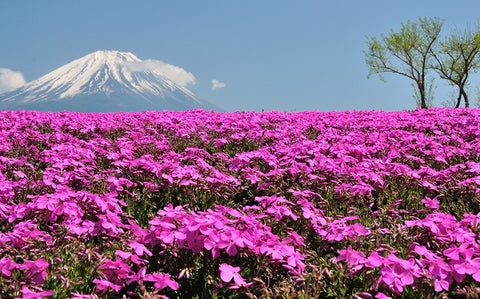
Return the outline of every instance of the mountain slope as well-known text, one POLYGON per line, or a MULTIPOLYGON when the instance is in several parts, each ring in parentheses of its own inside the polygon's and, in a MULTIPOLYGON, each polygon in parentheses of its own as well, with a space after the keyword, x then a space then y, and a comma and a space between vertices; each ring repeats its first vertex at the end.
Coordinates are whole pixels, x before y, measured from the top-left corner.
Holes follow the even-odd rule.
POLYGON ((196 109, 219 110, 215 106, 196 97, 192 92, 152 69, 137 67, 142 65, 142 61, 131 53, 115 51, 97 51, 69 63, 13 91, 0 95, 0 109, 9 110, 19 109, 26 110, 53 111, 108 112, 153 110, 185 110, 196 109))

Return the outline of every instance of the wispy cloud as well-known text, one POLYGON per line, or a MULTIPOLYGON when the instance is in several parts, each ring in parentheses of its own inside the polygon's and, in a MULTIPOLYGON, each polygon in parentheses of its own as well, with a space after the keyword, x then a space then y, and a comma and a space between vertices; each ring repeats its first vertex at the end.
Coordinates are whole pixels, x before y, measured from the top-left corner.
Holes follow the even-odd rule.
POLYGON ((0 68, 0 93, 11 91, 22 86, 26 83, 22 73, 21 72, 17 72, 6 68, 0 68))
POLYGON ((165 63, 161 61, 149 59, 137 62, 128 62, 124 63, 129 70, 133 72, 149 72, 166 77, 177 84, 183 87, 189 84, 195 84, 196 80, 195 76, 191 73, 177 66, 165 63))
POLYGON ((210 82, 212 82, 212 90, 221 89, 219 88, 223 88, 227 85, 226 84, 215 79, 214 79, 210 82))

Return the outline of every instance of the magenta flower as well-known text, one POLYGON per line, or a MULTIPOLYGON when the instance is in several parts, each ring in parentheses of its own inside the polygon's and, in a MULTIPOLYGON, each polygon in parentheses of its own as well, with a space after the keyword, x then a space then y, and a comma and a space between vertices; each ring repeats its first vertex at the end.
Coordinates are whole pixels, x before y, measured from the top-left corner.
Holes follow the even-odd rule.
POLYGON ((351 246, 350 246, 346 249, 342 250, 338 250, 339 256, 337 257, 337 261, 339 261, 346 260, 348 264, 349 264, 354 267, 355 270, 360 270, 365 262, 365 254, 362 252, 358 252, 360 251, 353 250, 351 246))
POLYGON ((138 255, 123 251, 119 250, 117 250, 116 249, 115 254, 124 260, 130 260, 137 265, 139 265, 139 266, 145 263, 145 260, 141 259, 138 255))
POLYGON ((46 269, 48 268, 49 264, 48 262, 41 258, 34 261, 27 260, 22 264, 17 264, 17 268, 20 269, 25 270, 25 277, 31 279, 34 284, 38 285, 42 285, 45 283, 47 274, 46 269))
POLYGON ((423 181, 422 182, 422 186, 423 186, 433 191, 437 191, 438 189, 438 187, 429 182, 425 180, 423 181))
POLYGON ((100 291, 105 291, 109 289, 110 288, 118 292, 122 289, 122 287, 121 285, 117 285, 107 280, 101 279, 94 279, 92 282, 96 284, 97 284, 97 289, 100 291))
POLYGON ((306 256, 302 255, 296 251, 295 251, 293 247, 288 247, 286 248, 290 248, 289 253, 287 256, 287 262, 288 266, 284 265, 287 269, 295 270, 298 269, 298 273, 303 273, 305 269, 306 265, 302 262, 305 257, 306 256))
POLYGON ((469 244, 464 243, 460 247, 452 246, 448 249, 444 251, 444 254, 452 259, 453 266, 457 273, 462 274, 469 274, 474 275, 474 280, 480 281, 480 257, 473 258, 474 253, 476 253, 474 248, 466 246, 469 244))
POLYGON ((439 260, 429 265, 429 270, 433 277, 434 281, 434 288, 436 292, 440 292, 443 290, 448 291, 451 283, 452 283, 452 267, 444 262, 440 260, 439 260))
POLYGON ((414 251, 418 254, 421 255, 425 256, 429 261, 436 261, 440 258, 438 256, 433 253, 424 246, 419 245, 415 245, 414 251))
POLYGON ((392 297, 388 296, 381 292, 378 292, 375 296, 375 298, 380 299, 393 299, 392 297))
POLYGON ((109 259, 105 259, 103 263, 99 267, 99 268, 102 272, 103 273, 113 280, 116 281, 119 279, 125 279, 129 277, 132 272, 131 270, 131 266, 121 260, 116 259, 115 261, 109 259))
POLYGON ((147 274, 144 276, 144 280, 147 281, 154 282, 154 287, 160 290, 166 288, 164 287, 168 287, 173 290, 177 290, 179 288, 179 284, 175 281, 171 279, 169 274, 158 273, 154 273, 152 274, 147 274))
POLYGON ((218 149, 219 148, 226 144, 227 142, 228 144, 228 140, 225 138, 217 138, 219 139, 215 139, 213 145, 214 143, 214 147, 218 149))
POLYGON ((413 284, 414 280, 413 275, 410 270, 405 268, 400 263, 396 263, 391 266, 384 266, 380 272, 381 276, 381 280, 385 282, 394 292, 400 293, 403 291, 403 287, 413 284))
POLYGON ((137 271, 138 272, 130 276, 130 278, 127 282, 127 284, 130 284, 135 281, 136 282, 140 285, 143 285, 143 283, 146 273, 146 267, 139 268, 141 269, 137 271))
POLYGON ((4 257, 0 259, 0 273, 5 276, 8 277, 12 276, 11 275, 11 271, 15 269, 16 268, 18 264, 17 264, 9 257, 4 257))
POLYGON ((144 253, 149 256, 152 256, 152 252, 148 250, 145 246, 145 245, 139 243, 135 241, 130 241, 129 246, 130 247, 135 250, 135 252, 138 256, 142 256, 144 253))
POLYGON ((51 290, 47 291, 43 291, 37 292, 32 291, 25 286, 23 286, 21 290, 21 292, 23 295, 22 299, 41 299, 45 297, 54 296, 55 294, 55 292, 51 290))
POLYGON ((117 250, 115 251, 115 255, 116 255, 120 257, 125 260, 130 258, 132 255, 132 253, 123 251, 121 250, 117 250))
POLYGON ((238 250, 237 249, 237 244, 242 237, 238 231, 232 231, 225 231, 223 232, 219 235, 218 248, 223 249, 221 248, 226 248, 226 251, 229 256, 233 256, 237 254, 238 250))
POLYGON ((240 267, 234 267, 225 263, 222 263, 219 268, 220 272, 220 278, 225 282, 229 282, 233 279, 236 285, 241 286, 245 286, 247 282, 243 279, 239 273, 240 271, 240 267))
POLYGON ((377 251, 373 251, 367 259, 365 263, 365 266, 369 268, 374 268, 381 267, 383 264, 384 259, 383 257, 379 255, 377 251))
POLYGON ((435 198, 431 199, 428 197, 427 197, 420 201, 423 203, 424 203, 427 208, 434 209, 439 209, 440 207, 439 201, 435 198))
POLYGON ((210 250, 211 250, 213 259, 214 258, 218 258, 220 255, 220 251, 218 245, 220 239, 216 229, 211 229, 209 230, 205 230, 203 233, 208 236, 204 239, 204 245, 205 249, 210 250))

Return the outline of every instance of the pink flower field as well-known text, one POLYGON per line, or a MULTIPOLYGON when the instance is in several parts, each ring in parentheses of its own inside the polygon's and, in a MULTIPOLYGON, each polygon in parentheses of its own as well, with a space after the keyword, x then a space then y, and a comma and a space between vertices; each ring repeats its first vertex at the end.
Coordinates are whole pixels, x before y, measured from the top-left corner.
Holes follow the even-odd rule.
POLYGON ((478 298, 480 292, 480 109, 434 109, 406 112, 357 111, 351 112, 308 112, 292 113, 270 112, 220 113, 204 111, 91 114, 70 112, 52 113, 17 111, 0 111, 0 298, 415 298, 478 298))

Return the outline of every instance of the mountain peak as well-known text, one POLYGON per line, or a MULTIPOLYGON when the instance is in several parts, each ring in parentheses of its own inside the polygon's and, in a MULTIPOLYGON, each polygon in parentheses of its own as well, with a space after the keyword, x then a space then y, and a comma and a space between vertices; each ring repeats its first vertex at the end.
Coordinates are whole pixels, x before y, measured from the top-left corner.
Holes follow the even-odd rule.
POLYGON ((141 61, 140 59, 133 54, 129 52, 123 52, 115 50, 99 50, 92 53, 88 54, 81 58, 80 59, 109 62, 117 62, 131 61, 129 62, 141 61))
POLYGON ((19 88, 0 97, 0 109, 47 110, 53 111, 68 110, 91 112, 133 111, 152 110, 185 110, 201 108, 206 109, 216 109, 213 105, 199 99, 190 91, 183 86, 177 84, 169 78, 149 68, 147 64, 130 52, 122 52, 114 50, 103 50, 88 54, 65 65, 19 88))

